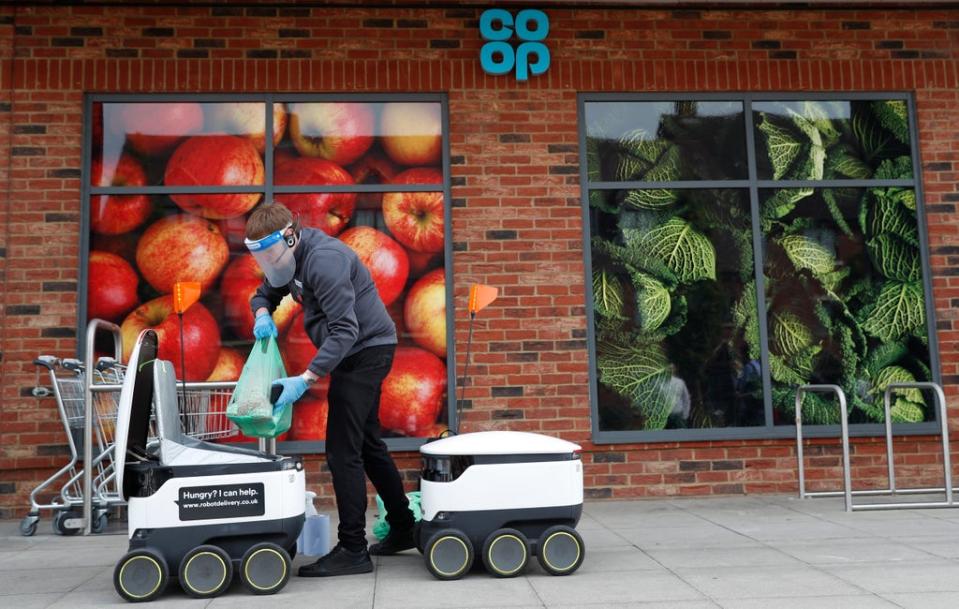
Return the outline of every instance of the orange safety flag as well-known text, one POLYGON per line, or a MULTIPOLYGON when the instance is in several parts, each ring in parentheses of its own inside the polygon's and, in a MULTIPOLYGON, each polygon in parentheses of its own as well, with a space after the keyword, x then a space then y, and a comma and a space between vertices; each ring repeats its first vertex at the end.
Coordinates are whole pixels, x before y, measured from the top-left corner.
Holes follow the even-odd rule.
POLYGON ((195 303, 199 300, 201 293, 201 284, 198 282, 178 282, 174 284, 173 296, 174 306, 176 313, 181 315, 195 303))
POLYGON ((474 314, 483 309, 496 300, 499 290, 495 287, 479 284, 473 284, 470 289, 468 303, 469 313, 474 314))

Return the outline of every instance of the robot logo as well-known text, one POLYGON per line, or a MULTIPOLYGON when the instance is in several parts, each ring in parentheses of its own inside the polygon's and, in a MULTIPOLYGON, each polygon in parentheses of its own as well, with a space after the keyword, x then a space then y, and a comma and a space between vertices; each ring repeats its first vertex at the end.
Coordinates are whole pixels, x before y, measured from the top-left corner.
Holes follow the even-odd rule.
POLYGON ((532 9, 520 10, 514 19, 513 14, 503 9, 490 9, 483 12, 480 18, 480 32, 483 39, 487 41, 483 46, 480 53, 481 65, 485 72, 492 75, 504 75, 515 69, 517 81, 526 81, 529 75, 539 75, 545 73, 550 64, 550 53, 544 42, 549 31, 549 20, 543 11, 532 9), (516 35, 522 42, 514 49, 510 42, 515 30, 516 35))

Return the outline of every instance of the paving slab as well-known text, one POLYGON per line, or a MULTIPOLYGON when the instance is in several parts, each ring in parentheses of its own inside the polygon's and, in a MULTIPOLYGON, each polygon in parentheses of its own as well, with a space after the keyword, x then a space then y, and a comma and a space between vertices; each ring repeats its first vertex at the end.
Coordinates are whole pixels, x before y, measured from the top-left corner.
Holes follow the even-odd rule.
POLYGON ((959 606, 959 593, 953 592, 920 592, 922 593, 899 594, 885 594, 884 597, 895 603, 904 609, 954 609, 959 606))
MULTIPOLYGON (((830 609, 866 609, 893 607, 932 609, 959 607, 959 510, 909 510, 845 513, 841 497, 800 501, 794 495, 587 502, 579 529, 586 543, 586 559, 580 571, 569 577, 549 577, 534 559, 522 577, 494 580, 479 567, 458 582, 438 582, 427 572, 421 556, 414 551, 391 557, 375 557, 374 573, 347 577, 310 579, 293 576, 281 595, 267 599, 250 595, 236 582, 224 596, 208 601, 188 598, 175 584, 150 607, 165 608, 263 609, 264 602, 288 609, 327 607, 351 609, 482 609, 489 607, 556 609, 624 608, 643 609, 830 609)), ((117 523, 114 534, 66 537, 53 535, 45 521, 35 537, 21 538, 15 521, 0 522, 0 607, 16 609, 46 608, 129 607, 113 591, 112 570, 127 548, 126 532, 117 523)), ((294 570, 314 558, 299 556, 294 560, 294 570)))

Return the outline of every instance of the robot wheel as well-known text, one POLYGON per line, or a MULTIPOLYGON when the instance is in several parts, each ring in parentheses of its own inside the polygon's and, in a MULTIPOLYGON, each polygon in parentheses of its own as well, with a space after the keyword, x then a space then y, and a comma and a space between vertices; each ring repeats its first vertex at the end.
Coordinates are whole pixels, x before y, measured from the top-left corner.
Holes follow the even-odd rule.
POLYGON ((543 569, 552 575, 568 575, 576 571, 582 563, 585 556, 585 548, 582 538, 576 530, 568 526, 560 525, 548 528, 540 537, 538 543, 537 559, 543 569))
POLYGON ((255 545, 247 550, 240 563, 240 579, 248 591, 256 595, 269 595, 280 591, 288 582, 291 572, 291 560, 287 551, 276 544, 265 542, 255 545))
POLYGON ((483 543, 482 560, 487 571, 493 576, 503 578, 513 577, 522 574, 529 561, 530 553, 530 543, 523 533, 515 529, 503 528, 492 532, 483 543))
POLYGON ((115 568, 113 577, 115 589, 121 597, 130 602, 140 602, 151 601, 159 597, 165 590, 169 581, 169 574, 167 564, 164 558, 158 553, 148 549, 140 549, 129 552, 120 559, 115 568))
POLYGON ((201 545, 190 550, 180 563, 179 574, 180 587, 190 596, 196 598, 211 598, 219 595, 226 591, 232 582, 233 572, 233 564, 229 555, 222 549, 213 545, 201 545))
POLYGON ((469 571, 474 559, 474 552, 472 544, 468 536, 458 529, 443 529, 435 533, 424 546, 424 557, 427 568, 438 580, 452 580, 459 579, 469 571))

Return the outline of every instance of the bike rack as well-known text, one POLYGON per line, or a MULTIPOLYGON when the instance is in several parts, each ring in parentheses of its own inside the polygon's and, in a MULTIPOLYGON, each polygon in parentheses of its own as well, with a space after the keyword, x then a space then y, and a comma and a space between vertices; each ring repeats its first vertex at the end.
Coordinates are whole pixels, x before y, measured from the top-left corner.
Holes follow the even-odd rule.
POLYGON ((801 386, 797 389, 795 403, 795 417, 797 437, 797 454, 798 462, 799 494, 800 500, 809 497, 818 497, 843 495, 845 499, 845 508, 847 512, 852 511, 851 472, 850 463, 848 429, 848 410, 845 394, 840 386, 832 384, 810 384, 801 386), (805 487, 805 475, 802 437, 802 397, 805 392, 834 393, 839 400, 841 415, 842 460, 843 468, 843 491, 806 492, 805 487))
POLYGON ((797 388, 796 401, 797 449, 799 476, 799 498, 845 496, 846 511, 873 511, 887 509, 908 509, 957 507, 953 500, 953 491, 945 394, 939 384, 928 382, 890 383, 884 391, 884 412, 887 466, 889 486, 883 489, 852 490, 846 398, 843 390, 835 385, 804 385, 797 388), (899 489, 896 485, 894 466, 893 441, 891 414, 891 393, 897 389, 928 389, 934 391, 940 414, 941 436, 943 451, 944 487, 935 487, 899 489), (802 439, 801 398, 805 391, 835 393, 839 399, 842 416, 841 422, 843 453, 843 490, 833 491, 806 492, 805 487, 802 439), (852 496, 869 496, 925 494, 945 492, 945 501, 874 503, 853 505, 852 496))

